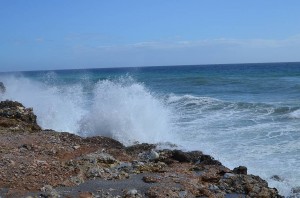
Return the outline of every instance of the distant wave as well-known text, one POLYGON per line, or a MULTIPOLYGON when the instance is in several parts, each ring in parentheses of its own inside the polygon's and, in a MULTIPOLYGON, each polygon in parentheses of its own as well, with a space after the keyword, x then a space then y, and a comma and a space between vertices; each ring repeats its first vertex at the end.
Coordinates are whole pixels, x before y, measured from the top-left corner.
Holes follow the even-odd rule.
POLYGON ((298 109, 294 111, 289 114, 290 117, 296 119, 300 119, 300 109, 298 109))
POLYGON ((225 101, 218 99, 210 97, 206 97, 189 95, 181 95, 169 94, 166 99, 167 103, 177 105, 177 107, 189 108, 190 107, 206 110, 214 111, 221 110, 246 111, 248 110, 256 113, 260 113, 272 115, 284 115, 288 118, 300 118, 300 107, 290 106, 284 106, 280 104, 260 103, 252 102, 254 103, 246 102, 239 102, 225 101))

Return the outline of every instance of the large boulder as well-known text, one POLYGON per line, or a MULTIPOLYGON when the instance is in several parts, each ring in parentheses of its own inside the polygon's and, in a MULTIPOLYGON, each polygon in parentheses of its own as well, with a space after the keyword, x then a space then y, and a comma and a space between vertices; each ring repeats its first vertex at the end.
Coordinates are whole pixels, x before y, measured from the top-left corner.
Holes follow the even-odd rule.
POLYGON ((31 130, 29 131, 35 130, 39 130, 41 129, 39 125, 37 123, 37 118, 35 114, 33 113, 33 109, 31 108, 26 108, 20 103, 19 102, 6 100, 7 101, 1 101, 0 104, 0 126, 3 127, 12 127, 18 130, 31 130))

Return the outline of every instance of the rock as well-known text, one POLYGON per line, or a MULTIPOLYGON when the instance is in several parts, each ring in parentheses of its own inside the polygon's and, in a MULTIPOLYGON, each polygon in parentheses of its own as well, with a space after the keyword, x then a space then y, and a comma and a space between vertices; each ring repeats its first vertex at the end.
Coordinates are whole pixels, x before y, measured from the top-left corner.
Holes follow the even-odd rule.
POLYGON ((248 195, 244 197, 272 197, 277 198, 281 197, 278 193, 278 191, 274 188, 268 188, 268 183, 264 180, 257 176, 252 175, 238 174, 234 177, 230 177, 226 179, 221 179, 218 184, 219 189, 225 190, 228 194, 229 193, 241 194, 248 195))
POLYGON ((57 198, 61 197, 55 189, 52 189, 54 188, 50 185, 45 185, 45 186, 41 188, 41 191, 44 193, 42 194, 44 198, 45 197, 57 198))
POLYGON ((195 167, 190 168, 190 172, 191 171, 199 172, 203 170, 203 168, 197 166, 193 166, 195 167))
POLYGON ((39 166, 44 166, 42 165, 47 166, 49 165, 46 161, 42 160, 35 160, 35 164, 39 166))
POLYGON ((2 82, 0 82, 0 93, 5 93, 6 89, 6 88, 2 82))
POLYGON ((152 144, 142 143, 144 144, 139 144, 127 147, 126 146, 126 150, 125 148, 126 152, 132 155, 137 155, 144 152, 149 152, 154 149, 155 149, 156 145, 152 144))
POLYGON ((22 145, 18 148, 23 148, 27 150, 32 150, 33 149, 33 145, 28 144, 24 144, 22 145))
POLYGON ((152 150, 148 151, 147 151, 139 153, 138 156, 141 161, 155 161, 159 159, 159 155, 156 151, 152 150))
POLYGON ((139 192, 135 189, 130 189, 132 190, 127 191, 126 195, 132 195, 130 196, 135 195, 139 192))
POLYGON ((222 165, 220 162, 216 160, 212 157, 208 155, 202 155, 200 159, 200 163, 202 164, 209 165, 222 165))
POLYGON ((86 176, 89 178, 102 177, 102 176, 104 172, 105 171, 101 168, 97 167, 92 167, 87 171, 86 176))
POLYGON ((18 127, 22 126, 27 129, 27 128, 31 130, 41 130, 40 126, 38 126, 37 122, 37 118, 35 114, 33 112, 32 108, 25 108, 21 103, 13 101, 5 100, 7 101, 1 101, 0 104, 0 116, 1 120, 0 126, 5 127, 5 126, 10 127, 16 126, 18 127))
POLYGON ((179 197, 181 198, 185 198, 188 194, 188 192, 186 191, 180 191, 179 193, 179 197))
POLYGON ((136 189, 130 189, 132 190, 128 190, 125 195, 125 198, 142 198, 143 196, 141 194, 140 195, 136 189))
POLYGON ((74 176, 70 178, 70 181, 75 184, 78 185, 84 182, 84 179, 82 175, 76 175, 78 176, 74 176))
POLYGON ((239 174, 247 175, 247 167, 244 166, 240 166, 233 169, 233 171, 234 173, 239 174))
POLYGON ((284 179, 277 175, 273 175, 270 179, 281 182, 285 180, 284 179))
POLYGON ((115 158, 112 156, 106 153, 102 152, 94 152, 96 153, 92 153, 87 155, 82 158, 85 160, 87 160, 91 162, 91 163, 95 163, 99 162, 108 164, 112 164, 116 162, 117 162, 115 158))
POLYGON ((189 156, 184 152, 180 150, 174 150, 173 153, 172 157, 173 159, 178 161, 181 162, 190 162, 189 156))
POLYGON ((181 162, 185 162, 200 163, 210 165, 221 165, 221 163, 216 160, 214 160, 211 156, 207 155, 203 155, 203 153, 199 151, 184 152, 180 150, 174 150, 173 149, 171 158, 177 161, 181 162))
POLYGON ((203 155, 204 154, 200 151, 191 151, 186 154, 188 154, 191 161, 191 162, 195 163, 199 161, 203 155))
POLYGON ((150 176, 145 176, 141 179, 146 183, 157 183, 159 180, 159 178, 150 176))
POLYGON ((180 190, 175 188, 172 188, 168 186, 153 186, 148 189, 146 193, 146 197, 155 198, 159 198, 172 197, 176 198, 180 196, 179 195, 180 190))
POLYGON ((149 160, 152 160, 153 161, 159 158, 159 154, 155 151, 153 150, 151 150, 149 154, 149 160))
POLYGON ((296 194, 300 194, 300 186, 292 188, 292 193, 296 194))
POLYGON ((214 191, 218 191, 219 189, 219 187, 215 185, 210 185, 209 188, 209 190, 214 191))
POLYGON ((136 169, 145 165, 145 163, 143 162, 134 160, 133 162, 132 160, 132 166, 135 170, 136 169))
POLYGON ((77 145, 73 146, 74 150, 76 150, 80 148, 80 145, 77 145))
POLYGON ((93 198, 93 196, 94 198, 93 193, 89 192, 81 192, 78 197, 81 198, 93 198))
POLYGON ((229 173, 225 173, 223 177, 226 179, 236 176, 235 174, 229 173))
POLYGON ((84 142, 89 143, 98 144, 105 148, 124 149, 124 145, 118 141, 108 137, 96 136, 94 137, 86 137, 84 140, 84 142))
POLYGON ((132 167, 132 163, 126 162, 121 162, 117 167, 116 165, 116 169, 122 169, 120 170, 131 168, 132 167))
POLYGON ((124 162, 120 162, 121 163, 113 168, 119 171, 130 172, 131 172, 133 168, 132 163, 124 162))

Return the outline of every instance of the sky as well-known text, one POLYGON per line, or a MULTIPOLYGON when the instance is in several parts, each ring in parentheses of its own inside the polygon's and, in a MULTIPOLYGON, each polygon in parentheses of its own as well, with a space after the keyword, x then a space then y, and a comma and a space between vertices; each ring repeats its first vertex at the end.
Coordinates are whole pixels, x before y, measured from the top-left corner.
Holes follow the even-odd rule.
POLYGON ((66 69, 89 68, 147 66, 178 65, 244 63, 273 62, 295 62, 300 61, 300 0, 155 0, 53 0, 49 1, 37 0, 0 0, 0 72, 9 71, 66 69))

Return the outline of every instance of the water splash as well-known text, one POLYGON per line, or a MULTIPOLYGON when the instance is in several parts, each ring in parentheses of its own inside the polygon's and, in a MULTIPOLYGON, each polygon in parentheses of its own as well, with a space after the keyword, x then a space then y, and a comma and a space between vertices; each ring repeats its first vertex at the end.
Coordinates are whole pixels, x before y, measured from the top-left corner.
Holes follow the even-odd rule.
POLYGON ((127 145, 135 141, 153 143, 176 140, 170 133, 171 129, 170 120, 171 111, 165 106, 161 100, 145 88, 143 84, 134 82, 130 77, 126 76, 116 80, 103 80, 99 81, 88 90, 85 90, 82 82, 87 82, 87 76, 80 82, 73 84, 69 84, 63 83, 59 85, 55 84, 57 76, 54 72, 44 75, 44 82, 32 80, 24 77, 9 76, 3 79, 8 91, 1 97, 4 99, 16 100, 21 102, 26 106, 35 108, 34 111, 38 118, 38 124, 45 128, 53 129, 59 131, 67 131, 85 136, 102 135, 114 138, 127 145))
POLYGON ((117 139, 127 144, 136 141, 153 143, 163 141, 170 141, 170 122, 169 118, 170 112, 166 106, 140 83, 136 83, 129 79, 124 79, 116 81, 104 80, 97 83, 94 90, 94 97, 92 102, 91 109, 85 117, 80 121, 81 125, 80 132, 86 135, 106 135, 117 139))
POLYGON ((86 112, 84 108, 85 99, 83 94, 82 87, 80 84, 59 87, 57 86, 50 86, 45 83, 28 79, 29 78, 21 77, 10 76, 3 79, 4 82, 7 88, 7 90, 1 99, 6 99, 19 101, 28 107, 33 107, 34 111, 37 116, 38 124, 45 128, 53 129, 59 131, 69 131, 73 132, 77 131, 79 127, 78 122, 86 112))

